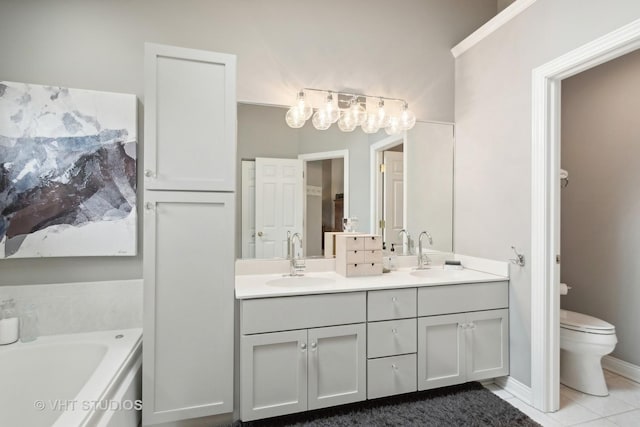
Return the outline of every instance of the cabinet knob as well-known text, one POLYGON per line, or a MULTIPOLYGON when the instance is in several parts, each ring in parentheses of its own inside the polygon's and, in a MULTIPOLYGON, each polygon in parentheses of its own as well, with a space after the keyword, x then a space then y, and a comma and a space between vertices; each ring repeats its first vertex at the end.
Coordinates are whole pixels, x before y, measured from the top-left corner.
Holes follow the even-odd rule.
POLYGON ((397 329, 396 328, 392 328, 392 330, 391 330, 394 335, 397 335, 398 333, 397 329))
POLYGON ((470 322, 469 324, 468 322, 468 327, 471 329, 475 329, 475 324, 474 322, 470 322))
POLYGON ((146 202, 145 205, 146 210, 149 211, 153 210, 154 205, 153 204, 152 202, 146 202))
POLYGON ((307 345, 306 343, 302 343, 301 346, 301 348, 303 351, 307 349, 307 345))
POLYGON ((263 235, 263 232, 261 231, 260 231, 256 234, 260 237, 264 236, 263 235))
POLYGON ((393 303, 397 302, 397 297, 393 296, 395 297, 392 297, 392 302, 395 302, 393 303))
POLYGON ((465 328, 465 325, 467 324, 458 323, 458 327, 461 328, 465 328))
POLYGON ((315 351, 317 347, 317 343, 316 342, 312 342, 311 345, 312 352, 313 351, 315 351))
POLYGON ((153 171, 149 169, 145 169, 144 173, 145 177, 153 177, 153 171))
POLYGON ((395 363, 391 365, 392 369, 394 370, 398 370, 398 368, 396 364, 395 363))

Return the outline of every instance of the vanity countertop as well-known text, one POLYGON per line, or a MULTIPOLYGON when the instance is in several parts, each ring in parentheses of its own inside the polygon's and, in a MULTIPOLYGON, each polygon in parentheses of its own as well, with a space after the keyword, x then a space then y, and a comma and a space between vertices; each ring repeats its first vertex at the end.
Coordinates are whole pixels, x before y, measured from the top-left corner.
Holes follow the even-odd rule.
POLYGON ((236 299, 247 299, 332 293, 429 286, 507 281, 508 277, 491 274, 470 269, 456 270, 445 270, 441 267, 435 266, 427 270, 401 269, 377 276, 355 277, 347 278, 332 271, 307 273, 300 277, 293 277, 281 274, 236 275, 235 280, 235 291, 236 299))

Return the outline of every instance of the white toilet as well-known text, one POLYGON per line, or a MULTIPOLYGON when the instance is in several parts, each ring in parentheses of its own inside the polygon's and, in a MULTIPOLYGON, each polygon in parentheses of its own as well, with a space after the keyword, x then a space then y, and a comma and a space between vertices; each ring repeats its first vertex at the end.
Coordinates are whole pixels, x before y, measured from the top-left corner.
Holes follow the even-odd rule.
POLYGON ((560 314, 560 345, 561 349, 560 368, 561 383, 569 387, 590 395, 605 396, 609 395, 601 363, 602 357, 612 352, 617 344, 617 339, 614 326, 600 319, 583 314, 561 309, 560 314))

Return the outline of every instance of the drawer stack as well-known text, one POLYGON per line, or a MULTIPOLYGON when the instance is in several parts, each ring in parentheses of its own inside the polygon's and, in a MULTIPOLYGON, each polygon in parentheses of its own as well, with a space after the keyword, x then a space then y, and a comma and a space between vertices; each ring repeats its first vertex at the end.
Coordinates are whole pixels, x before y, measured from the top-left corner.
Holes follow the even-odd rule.
POLYGON ((374 291, 368 292, 367 313, 367 366, 368 370, 367 393, 367 398, 370 399, 410 392, 417 390, 417 361, 416 357, 417 345, 417 288, 374 291))
POLYGON ((379 235, 363 234, 358 235, 336 235, 336 271, 340 274, 346 277, 369 276, 382 274, 382 240, 379 235))

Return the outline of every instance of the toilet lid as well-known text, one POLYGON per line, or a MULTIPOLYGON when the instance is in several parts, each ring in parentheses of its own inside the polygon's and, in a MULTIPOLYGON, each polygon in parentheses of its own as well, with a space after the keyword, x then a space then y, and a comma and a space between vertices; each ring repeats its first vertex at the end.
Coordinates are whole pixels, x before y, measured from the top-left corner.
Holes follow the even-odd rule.
POLYGON ((560 320, 561 326, 567 327, 573 329, 597 332, 601 333, 612 332, 616 329, 614 326, 607 322, 597 318, 580 313, 561 309, 560 312, 560 320))

